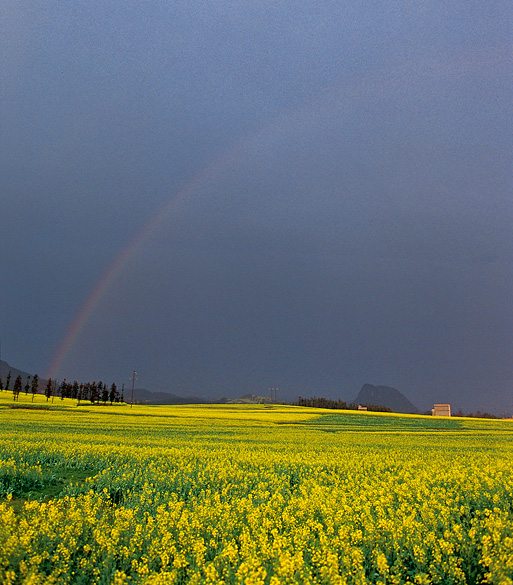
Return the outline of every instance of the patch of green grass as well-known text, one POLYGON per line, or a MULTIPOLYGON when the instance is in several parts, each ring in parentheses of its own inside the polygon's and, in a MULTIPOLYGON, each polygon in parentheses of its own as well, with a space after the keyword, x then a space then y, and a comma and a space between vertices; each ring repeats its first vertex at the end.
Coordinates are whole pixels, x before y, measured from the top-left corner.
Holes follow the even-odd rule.
POLYGON ((462 421, 454 419, 422 416, 418 416, 366 413, 338 413, 322 415, 314 419, 305 421, 299 424, 317 427, 321 430, 328 432, 334 432, 347 430, 354 431, 378 432, 397 431, 417 431, 421 432, 447 430, 463 430, 462 421))
POLYGON ((60 497, 63 491, 72 484, 79 486, 95 473, 88 470, 81 470, 65 468, 53 468, 49 469, 43 469, 41 476, 37 482, 25 483, 18 482, 18 485, 4 491, 4 497, 9 494, 11 498, 11 504, 15 510, 19 511, 23 506, 24 502, 31 500, 44 501, 60 497))
MULTIPOLYGON (((53 469, 48 471, 48 484, 40 490, 37 496, 40 499, 51 499, 57 497, 59 497, 64 488, 71 484, 80 484, 90 477, 96 474, 88 470, 62 468, 60 469, 53 469)), ((27 499, 36 499, 33 497, 27 497, 27 499)), ((46 472, 42 475, 45 476, 46 472)))

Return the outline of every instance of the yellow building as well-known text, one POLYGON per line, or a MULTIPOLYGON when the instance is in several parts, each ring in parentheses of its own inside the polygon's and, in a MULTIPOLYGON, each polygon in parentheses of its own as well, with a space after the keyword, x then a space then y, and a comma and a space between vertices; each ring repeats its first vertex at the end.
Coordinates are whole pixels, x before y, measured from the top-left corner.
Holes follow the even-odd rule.
POLYGON ((450 417, 451 415, 451 409, 450 404, 434 404, 434 408, 431 411, 433 416, 441 416, 450 417))

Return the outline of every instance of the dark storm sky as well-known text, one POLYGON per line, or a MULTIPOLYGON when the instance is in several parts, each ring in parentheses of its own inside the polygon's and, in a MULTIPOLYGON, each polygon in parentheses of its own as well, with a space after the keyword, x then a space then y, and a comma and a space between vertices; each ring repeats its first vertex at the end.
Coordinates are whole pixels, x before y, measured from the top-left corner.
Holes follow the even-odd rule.
POLYGON ((213 397, 265 392, 277 385, 283 398, 313 395, 352 399, 364 382, 395 386, 422 409, 442 400, 467 409, 513 410, 512 72, 513 10, 512 2, 302 1, 185 1, 3 0, 0 42, 1 83, 0 332, 3 358, 13 366, 44 375, 61 347, 57 378, 126 382, 136 368, 140 387, 213 397), (121 270, 112 277, 67 348, 61 345, 89 298, 126 252, 121 270))

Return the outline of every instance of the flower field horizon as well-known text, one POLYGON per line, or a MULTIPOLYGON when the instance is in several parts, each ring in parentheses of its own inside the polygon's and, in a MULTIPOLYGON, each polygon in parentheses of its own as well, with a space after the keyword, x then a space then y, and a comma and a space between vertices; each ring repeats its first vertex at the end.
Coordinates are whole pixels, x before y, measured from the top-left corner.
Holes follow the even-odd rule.
POLYGON ((278 585, 282 583, 313 584, 513 584, 513 422, 505 421, 330 410, 274 405, 191 405, 179 406, 77 405, 75 400, 23 396, 15 403, 9 391, 0 392, 0 583, 13 584, 213 584, 278 585))

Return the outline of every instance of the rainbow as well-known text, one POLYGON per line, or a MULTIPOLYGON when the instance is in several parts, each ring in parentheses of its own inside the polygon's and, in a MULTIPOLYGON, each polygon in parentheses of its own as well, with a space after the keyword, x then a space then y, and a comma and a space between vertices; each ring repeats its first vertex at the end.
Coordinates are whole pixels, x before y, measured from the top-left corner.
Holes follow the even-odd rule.
MULTIPOLYGON (((393 93, 411 87, 411 66, 397 68, 392 72, 388 71, 386 77, 382 71, 377 77, 372 76, 362 79, 353 80, 349 85, 337 86, 328 89, 323 94, 305 102, 274 119, 254 134, 245 138, 213 160, 168 202, 137 232, 135 236, 118 255, 97 284, 68 328, 47 370, 46 378, 55 378, 84 328, 89 318, 116 279, 149 238, 166 219, 179 202, 208 186, 210 181, 213 185, 221 174, 252 159, 269 150, 285 138, 291 140, 296 134, 300 137, 305 131, 313 130, 325 121, 329 121, 332 113, 343 105, 345 113, 349 118, 352 107, 357 107, 363 95, 393 93)), ((416 78, 427 80, 437 77, 450 77, 456 71, 463 71, 474 65, 483 66, 482 56, 468 61, 464 59, 460 61, 453 59, 443 63, 427 62, 423 71, 415 71, 416 78)))
POLYGON ((281 117, 276 123, 267 125, 257 133, 242 140, 233 147, 228 149, 204 167, 193 179, 158 210, 121 251, 95 286, 84 304, 68 328, 54 355, 46 373, 46 378, 55 378, 60 372, 61 368, 92 314, 112 285, 128 264, 142 248, 150 237, 166 219, 180 202, 207 187, 209 183, 214 184, 222 173, 237 165, 241 165, 247 156, 255 156, 261 151, 269 148, 269 143, 287 134, 287 123, 291 119, 289 115, 281 117))
POLYGON ((192 180, 167 202, 159 210, 136 234, 132 240, 125 246, 105 272, 68 328, 46 372, 46 378, 55 378, 60 372, 61 368, 92 314, 114 282, 130 261, 139 252, 150 237, 166 219, 180 202, 207 187, 209 183, 214 184, 222 173, 241 165, 248 159, 258 157, 260 153, 267 152, 272 145, 278 143, 285 138, 290 138, 294 133, 294 129, 299 133, 303 132, 308 125, 317 123, 319 114, 326 115, 326 108, 318 101, 316 107, 305 103, 273 120, 254 134, 244 138, 207 164, 192 180))
POLYGON ((235 149, 211 163, 181 190, 168 202, 162 206, 159 210, 146 224, 141 227, 134 237, 122 250, 108 268, 100 280, 95 286, 84 304, 68 328, 47 370, 46 377, 53 378, 57 375, 75 343, 83 330, 89 318, 114 282, 130 261, 142 248, 145 243, 171 213, 178 203, 207 184, 209 180, 215 176, 216 172, 224 166, 233 155, 235 149))

